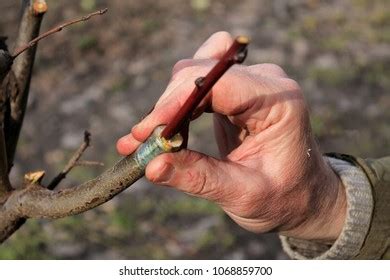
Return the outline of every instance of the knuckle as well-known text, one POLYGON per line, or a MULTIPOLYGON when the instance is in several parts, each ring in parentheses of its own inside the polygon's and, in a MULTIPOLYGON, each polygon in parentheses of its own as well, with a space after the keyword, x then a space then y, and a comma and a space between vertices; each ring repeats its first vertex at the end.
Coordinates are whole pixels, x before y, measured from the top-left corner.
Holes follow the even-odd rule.
POLYGON ((203 195, 207 192, 206 189, 207 184, 208 180, 207 179, 207 175, 202 171, 196 171, 188 170, 186 175, 187 177, 188 186, 189 190, 188 191, 195 195, 203 195))
POLYGON ((198 71, 199 67, 193 65, 189 65, 187 66, 182 68, 173 74, 172 79, 174 81, 180 81, 185 80, 192 76, 198 71))
POLYGON ((282 67, 276 64, 270 63, 266 63, 261 65, 265 66, 264 67, 268 68, 270 72, 272 72, 285 75, 286 74, 282 67))
POLYGON ((179 72, 183 69, 192 65, 192 59, 182 59, 175 63, 175 64, 172 69, 172 74, 173 76, 179 72))
POLYGON ((284 78, 283 80, 283 84, 286 89, 290 91, 296 92, 300 94, 301 92, 301 88, 299 84, 294 80, 290 78, 284 78))
POLYGON ((209 196, 213 192, 216 185, 217 176, 213 176, 211 173, 212 168, 209 164, 208 159, 200 154, 191 152, 185 152, 180 159, 180 165, 184 166, 190 164, 191 167, 186 169, 184 176, 185 176, 184 180, 186 184, 186 188, 189 193, 199 196, 209 196))
POLYGON ((213 61, 209 60, 201 63, 189 63, 188 66, 184 67, 179 70, 172 76, 172 80, 171 83, 174 82, 181 83, 179 82, 183 81, 201 76, 208 74, 207 73, 214 64, 213 61))
POLYGON ((251 72, 256 75, 260 75, 280 77, 287 77, 287 75, 285 71, 284 71, 282 67, 276 64, 270 63, 262 63, 264 64, 259 64, 250 66, 248 67, 250 71, 251 72))

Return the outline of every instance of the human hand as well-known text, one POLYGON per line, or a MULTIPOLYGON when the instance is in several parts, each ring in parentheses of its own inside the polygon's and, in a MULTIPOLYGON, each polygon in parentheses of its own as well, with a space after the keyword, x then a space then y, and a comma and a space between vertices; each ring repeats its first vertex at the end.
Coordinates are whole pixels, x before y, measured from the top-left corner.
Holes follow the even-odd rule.
MULTIPOLYGON (((346 209, 345 191, 339 178, 325 162, 311 132, 308 113, 300 87, 294 80, 290 79, 280 67, 270 64, 259 64, 250 66, 235 65, 217 82, 200 107, 206 108, 214 113, 214 124, 217 143, 222 156, 220 160, 195 151, 184 149, 178 152, 160 155, 149 163, 145 173, 147 178, 155 183, 173 187, 189 194, 216 202, 238 224, 249 231, 258 232, 278 231, 285 235, 298 238, 331 241, 336 239, 341 231, 345 219, 346 209)), ((227 32, 218 32, 213 35, 202 45, 193 58, 180 61, 174 66, 172 78, 167 88, 150 114, 132 129, 131 133, 118 140, 117 149, 123 156, 132 153, 153 131, 156 126, 167 123, 171 120, 192 91, 195 79, 206 74, 231 45, 233 40, 227 32)))

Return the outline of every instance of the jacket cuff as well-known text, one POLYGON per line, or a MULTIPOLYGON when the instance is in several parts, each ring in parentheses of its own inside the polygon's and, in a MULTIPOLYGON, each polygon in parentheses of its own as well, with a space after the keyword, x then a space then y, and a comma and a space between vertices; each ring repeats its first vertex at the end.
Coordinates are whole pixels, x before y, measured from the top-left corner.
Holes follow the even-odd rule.
POLYGON ((284 236, 280 236, 283 248, 288 255, 294 259, 351 259, 357 255, 362 247, 369 230, 372 215, 374 206, 373 197, 370 183, 364 172, 358 167, 347 161, 329 157, 324 157, 333 170, 340 178, 346 190, 347 206, 347 210, 346 219, 341 233, 337 240, 332 245, 328 245, 318 242, 293 238, 284 236))

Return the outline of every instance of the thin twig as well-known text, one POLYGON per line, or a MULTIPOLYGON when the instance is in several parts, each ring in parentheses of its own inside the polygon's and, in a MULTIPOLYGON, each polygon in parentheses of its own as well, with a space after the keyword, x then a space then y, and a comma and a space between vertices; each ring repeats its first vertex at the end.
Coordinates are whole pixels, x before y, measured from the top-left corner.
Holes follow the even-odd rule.
POLYGON ((87 130, 84 133, 84 140, 83 142, 70 159, 62 171, 55 177, 53 179, 49 184, 47 187, 49 190, 53 190, 66 176, 72 169, 72 168, 76 166, 78 161, 81 157, 85 150, 89 147, 90 143, 90 134, 87 130))
POLYGON ((97 15, 101 15, 107 12, 107 8, 100 10, 89 14, 80 18, 75 19, 61 24, 51 29, 35 38, 26 44, 16 49, 12 57, 14 59, 26 50, 34 46, 35 45, 41 40, 57 32, 59 32, 64 28, 79 22, 87 21, 88 20, 92 17, 97 15))

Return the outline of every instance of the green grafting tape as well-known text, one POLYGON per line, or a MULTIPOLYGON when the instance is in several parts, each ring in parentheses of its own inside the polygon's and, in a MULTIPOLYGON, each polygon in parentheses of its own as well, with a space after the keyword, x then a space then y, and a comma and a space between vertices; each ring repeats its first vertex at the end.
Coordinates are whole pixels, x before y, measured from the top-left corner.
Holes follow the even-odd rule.
POLYGON ((140 167, 144 169, 149 162, 154 158, 159 155, 165 152, 169 152, 169 146, 168 149, 164 149, 162 142, 160 137, 152 136, 144 143, 138 148, 134 155, 134 158, 138 165, 140 167))
POLYGON ((175 136, 171 139, 167 140, 159 136, 163 127, 158 127, 150 137, 142 144, 139 147, 136 151, 133 156, 139 168, 145 169, 146 165, 153 159, 159 155, 165 153, 177 150, 182 143, 182 138, 179 134, 175 136))

